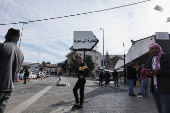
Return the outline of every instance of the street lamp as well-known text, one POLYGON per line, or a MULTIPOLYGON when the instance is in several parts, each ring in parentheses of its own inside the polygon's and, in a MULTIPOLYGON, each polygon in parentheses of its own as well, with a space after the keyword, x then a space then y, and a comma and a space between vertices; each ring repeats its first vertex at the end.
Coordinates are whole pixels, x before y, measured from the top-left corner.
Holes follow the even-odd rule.
MULTIPOLYGON (((40 54, 42 53, 37 53, 39 54, 39 58, 40 58, 40 54)), ((39 59, 38 62, 39 64, 39 59)))
POLYGON ((102 31, 103 29, 103 75, 104 73, 104 29, 100 28, 102 31))
MULTIPOLYGON (((161 6, 157 5, 156 5, 154 9, 161 12, 164 12, 164 10, 161 6)), ((170 22, 170 17, 168 17, 166 22, 170 22)), ((165 12, 166 12, 166 11, 165 10, 165 12)))

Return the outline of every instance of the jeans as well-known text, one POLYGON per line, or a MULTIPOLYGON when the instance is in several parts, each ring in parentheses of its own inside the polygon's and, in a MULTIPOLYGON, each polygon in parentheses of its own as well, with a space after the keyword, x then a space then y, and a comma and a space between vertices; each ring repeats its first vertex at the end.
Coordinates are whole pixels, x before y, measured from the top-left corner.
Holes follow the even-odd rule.
POLYGON ((158 90, 156 90, 155 86, 152 86, 152 90, 153 88, 152 93, 158 112, 161 113, 170 113, 170 94, 160 94, 158 90))
POLYGON ((120 78, 117 77, 115 78, 114 79, 114 84, 116 88, 116 83, 118 87, 118 79, 120 78))
POLYGON ((133 95, 134 93, 133 89, 134 85, 134 79, 129 79, 129 95, 133 95))
POLYGON ((27 79, 26 75, 24 75, 24 82, 26 85, 26 79, 27 79))
MULTIPOLYGON (((141 87, 141 78, 138 79, 139 81, 140 86, 141 87)), ((141 89, 142 88, 140 88, 140 93, 141 91, 141 89)))
POLYGON ((103 79, 99 79, 99 87, 101 85, 102 86, 103 79))
POLYGON ((141 95, 144 97, 148 97, 148 85, 147 87, 148 82, 148 78, 144 79, 141 79, 141 88, 140 86, 141 95))
POLYGON ((105 84, 109 84, 109 77, 106 77, 106 81, 105 84))
POLYGON ((74 96, 75 98, 75 102, 77 103, 81 103, 79 104, 82 105, 84 98, 84 88, 86 81, 84 78, 79 78, 75 85, 73 89, 74 96), (80 102, 79 101, 77 90, 80 89, 80 102))
POLYGON ((8 102, 9 97, 11 96, 11 92, 9 93, 1 93, 0 91, 0 113, 4 113, 6 106, 8 102))

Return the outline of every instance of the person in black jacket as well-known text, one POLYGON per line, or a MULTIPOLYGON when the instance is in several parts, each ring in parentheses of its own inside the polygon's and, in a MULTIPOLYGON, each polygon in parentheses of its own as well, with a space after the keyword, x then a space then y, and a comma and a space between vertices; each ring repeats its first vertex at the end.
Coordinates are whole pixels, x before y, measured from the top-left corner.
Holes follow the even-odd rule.
POLYGON ((135 73, 137 72, 133 72, 136 70, 133 69, 133 65, 132 61, 129 65, 128 67, 127 65, 127 78, 129 81, 129 96, 135 96, 136 97, 136 95, 134 93, 133 89, 134 85, 134 81, 136 77, 135 78, 135 73))
POLYGON ((81 108, 83 107, 84 93, 84 88, 86 81, 85 77, 87 76, 89 71, 87 66, 83 63, 83 59, 81 57, 77 57, 77 60, 79 64, 79 67, 78 80, 75 85, 73 89, 73 91, 75 99, 75 103, 73 107, 72 108, 72 109, 76 109, 81 108), (79 101, 77 90, 80 89, 80 99, 79 101))
POLYGON ((119 80, 118 75, 116 68, 112 74, 114 81, 115 88, 117 85, 117 87, 121 87, 118 85, 118 78, 119 80))
POLYGON ((100 85, 103 86, 102 84, 103 80, 103 72, 101 71, 99 75, 99 87, 100 85))
POLYGON ((170 113, 170 55, 166 53, 163 53, 161 48, 159 44, 155 43, 151 43, 148 47, 149 47, 149 53, 153 54, 152 55, 148 60, 147 62, 148 68, 148 73, 151 77, 151 87, 150 85, 151 90, 156 106, 159 113, 170 113))
POLYGON ((29 73, 28 68, 25 68, 24 77, 24 83, 22 84, 26 84, 26 80, 29 75, 29 73))

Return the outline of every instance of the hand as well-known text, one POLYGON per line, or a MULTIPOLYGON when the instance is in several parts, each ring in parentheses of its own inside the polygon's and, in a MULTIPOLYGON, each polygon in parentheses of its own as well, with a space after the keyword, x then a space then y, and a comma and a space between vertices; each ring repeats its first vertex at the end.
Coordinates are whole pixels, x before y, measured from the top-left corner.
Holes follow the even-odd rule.
POLYGON ((80 78, 84 78, 84 76, 80 75, 80 78))
POLYGON ((153 75, 158 75, 158 69, 153 69, 152 72, 153 75))

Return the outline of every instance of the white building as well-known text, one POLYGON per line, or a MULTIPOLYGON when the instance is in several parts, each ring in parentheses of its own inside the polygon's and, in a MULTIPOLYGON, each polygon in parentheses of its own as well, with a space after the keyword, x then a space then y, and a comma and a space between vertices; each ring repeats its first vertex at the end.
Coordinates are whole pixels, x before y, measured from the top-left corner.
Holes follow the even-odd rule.
MULTIPOLYGON (((150 56, 151 58, 151 54, 149 52, 148 45, 152 43, 158 43, 161 47, 163 52, 168 53, 170 53, 170 45, 169 34, 167 33, 158 33, 157 34, 152 36, 145 38, 144 38, 140 40, 134 41, 131 47, 125 57, 125 65, 127 65, 131 62, 133 62, 134 67, 140 67, 138 66, 144 63, 146 63, 146 62, 149 58, 150 56), (159 34, 160 35, 156 35, 158 34, 159 34)), ((117 65, 116 63, 115 69, 120 68, 124 66, 124 60, 118 60, 117 65)))

